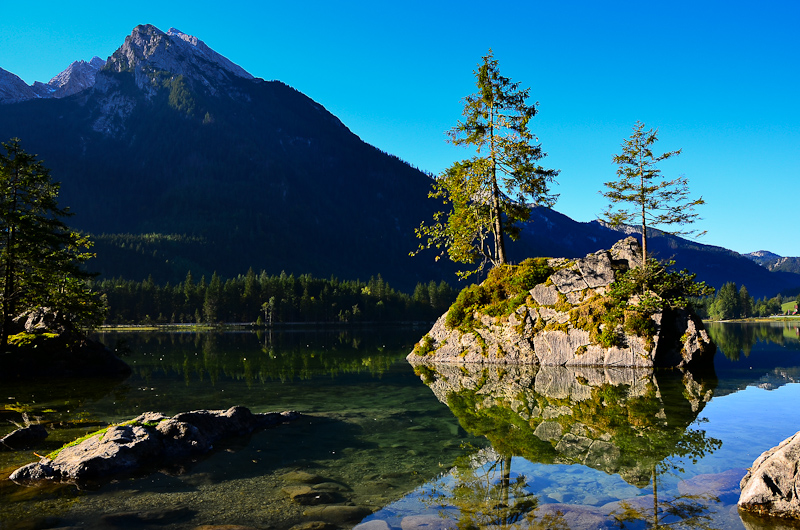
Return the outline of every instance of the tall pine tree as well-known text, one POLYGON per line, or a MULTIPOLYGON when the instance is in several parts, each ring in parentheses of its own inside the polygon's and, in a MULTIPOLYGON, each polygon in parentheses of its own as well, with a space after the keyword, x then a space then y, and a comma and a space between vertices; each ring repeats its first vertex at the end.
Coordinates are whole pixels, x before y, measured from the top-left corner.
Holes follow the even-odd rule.
MULTIPOLYGON (((553 206, 556 198, 548 188, 560 172, 542 167, 538 162, 545 156, 537 137, 529 129, 530 120, 537 114, 537 103, 528 104, 530 89, 525 89, 500 74, 498 62, 490 49, 475 72, 477 91, 464 99, 463 119, 448 134, 450 143, 474 147, 478 155, 455 163, 436 179, 431 196, 450 206, 449 212, 437 212, 431 225, 422 224, 415 232, 424 241, 417 252, 429 248, 441 249, 438 258, 446 252, 453 262, 471 264, 481 260, 478 271, 488 262, 495 266, 507 263, 505 236, 516 239, 520 231, 519 223, 528 220, 531 205, 553 206)), ((461 276, 467 276, 477 271, 467 271, 461 276)))
MULTIPOLYGON (((618 165, 617 180, 606 182, 607 191, 600 193, 610 201, 610 205, 602 215, 610 224, 616 226, 640 221, 642 236, 643 264, 647 264, 648 227, 655 226, 692 224, 699 216, 694 211, 694 207, 704 204, 703 198, 689 199, 688 181, 683 175, 669 181, 664 179, 658 164, 681 153, 681 149, 657 155, 651 150, 658 138, 658 129, 644 130, 645 124, 637 121, 633 128, 633 134, 622 143, 622 153, 613 157, 614 163, 618 165)), ((666 231, 672 234, 693 235, 703 235, 695 230, 676 230, 666 231)))

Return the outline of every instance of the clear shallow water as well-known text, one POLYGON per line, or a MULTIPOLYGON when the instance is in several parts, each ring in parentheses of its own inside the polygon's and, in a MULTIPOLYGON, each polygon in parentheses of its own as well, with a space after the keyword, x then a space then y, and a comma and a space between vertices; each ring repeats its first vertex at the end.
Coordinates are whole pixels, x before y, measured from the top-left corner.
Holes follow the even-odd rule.
MULTIPOLYGON (((101 339, 110 345, 126 340, 135 374, 124 381, 43 383, 3 387, 4 410, 0 410, 0 437, 13 429, 24 412, 51 427, 51 436, 35 451, 41 455, 105 423, 127 420, 149 409, 171 414, 186 410, 244 405, 255 411, 297 410, 305 414, 303 420, 225 442, 196 462, 104 483, 88 490, 65 484, 31 489, 0 480, 0 528, 94 527, 194 528, 203 524, 236 524, 281 530, 306 521, 343 518, 328 507, 350 505, 352 519, 335 523, 342 528, 379 519, 393 528, 417 528, 444 520, 464 525, 557 528, 619 527, 648 529, 657 523, 689 527, 744 528, 735 508, 743 467, 800 428, 799 392, 800 346, 793 326, 711 325, 710 332, 721 347, 715 360, 716 376, 684 378, 676 374, 652 374, 627 371, 470 371, 460 374, 422 373, 428 387, 403 359, 425 329, 382 329, 354 332, 288 332, 271 334, 108 334, 101 339), (327 493, 329 503, 313 506, 291 501, 291 495, 311 486, 327 493), (316 475, 323 485, 312 486, 300 472, 316 475)), ((30 451, 0 453, 1 477, 37 457, 30 451)))

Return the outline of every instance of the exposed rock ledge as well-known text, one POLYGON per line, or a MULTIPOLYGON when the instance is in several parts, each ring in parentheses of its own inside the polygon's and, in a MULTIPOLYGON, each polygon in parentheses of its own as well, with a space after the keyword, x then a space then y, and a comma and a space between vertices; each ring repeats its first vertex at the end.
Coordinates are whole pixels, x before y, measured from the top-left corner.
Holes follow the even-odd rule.
POLYGON ((447 314, 441 316, 430 331, 407 358, 411 364, 438 363, 480 363, 573 366, 688 367, 712 360, 715 347, 697 316, 688 311, 668 309, 651 315, 653 335, 644 337, 625 333, 621 324, 615 330, 620 338, 617 344, 607 347, 592 339, 590 331, 580 326, 575 317, 580 312, 591 314, 605 295, 618 274, 641 265, 641 247, 635 238, 629 237, 618 242, 609 250, 599 251, 577 260, 549 259, 548 264, 554 271, 547 280, 530 289, 528 299, 507 316, 495 317, 477 312, 473 315, 476 326, 470 330, 451 329, 446 325, 447 314))
POLYGON ((785 440, 775 447, 766 451, 759 456, 740 483, 741 493, 738 505, 741 510, 765 516, 774 516, 791 519, 800 519, 800 496, 798 496, 798 483, 800 479, 800 431, 785 440))
POLYGON ((169 418, 159 413, 147 412, 124 424, 114 425, 74 446, 65 447, 52 459, 46 457, 18 469, 11 474, 10 479, 19 483, 47 480, 75 482, 106 477, 116 474, 129 472, 164 462, 172 463, 181 459, 201 454, 210 450, 215 442, 225 437, 249 434, 257 429, 297 419, 300 415, 295 412, 253 414, 247 408, 238 406, 225 410, 201 410, 181 413, 169 418))

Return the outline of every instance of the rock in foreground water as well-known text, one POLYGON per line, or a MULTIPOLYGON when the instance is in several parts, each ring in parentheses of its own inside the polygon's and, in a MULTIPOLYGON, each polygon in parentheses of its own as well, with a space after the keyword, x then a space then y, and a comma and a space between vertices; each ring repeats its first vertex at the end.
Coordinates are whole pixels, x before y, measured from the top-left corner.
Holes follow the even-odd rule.
POLYGON ((295 412, 252 414, 248 408, 238 406, 225 410, 203 410, 181 413, 170 418, 159 413, 147 412, 126 423, 112 426, 72 446, 64 447, 53 459, 45 457, 41 460, 18 469, 10 476, 11 480, 21 483, 44 480, 77 481, 107 477, 120 473, 129 472, 166 461, 170 463, 209 451, 215 442, 225 437, 245 435, 259 429, 293 420, 301 416, 295 412))
POLYGON ((754 462, 752 466, 740 483, 741 493, 738 503, 739 509, 763 515, 795 519, 800 519, 800 497, 798 493, 798 473, 800 466, 800 431, 785 440, 775 447, 761 454, 754 462))

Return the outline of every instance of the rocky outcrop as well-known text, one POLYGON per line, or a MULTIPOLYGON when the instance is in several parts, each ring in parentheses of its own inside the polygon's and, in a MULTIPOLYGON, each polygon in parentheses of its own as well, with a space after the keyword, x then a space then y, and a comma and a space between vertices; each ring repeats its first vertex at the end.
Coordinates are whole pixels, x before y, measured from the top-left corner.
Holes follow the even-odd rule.
POLYGON ((0 68, 0 103, 16 103, 33 99, 64 98, 94 86, 97 73, 105 65, 105 61, 96 56, 90 61, 76 61, 71 64, 63 71, 54 77, 47 83, 36 81, 30 86, 17 76, 0 68))
POLYGON ((785 440, 775 447, 761 454, 755 461, 740 483, 741 493, 738 503, 739 509, 761 515, 795 519, 800 519, 800 497, 798 489, 800 462, 800 431, 785 440))
POLYGON ((257 429, 297 419, 300 414, 293 412, 254 414, 244 407, 233 407, 227 410, 208 411, 204 410, 182 413, 169 418, 159 413, 149 412, 123 424, 113 425, 76 445, 64 447, 53 459, 47 457, 18 469, 11 474, 10 479, 20 484, 46 480, 77 482, 131 472, 165 462, 173 463, 177 460, 204 453, 212 449, 214 443, 226 437, 246 435, 257 429))
MULTIPOLYGON (((441 317, 408 357, 410 363, 484 363, 571 366, 686 367, 713 358, 714 347, 700 319, 689 311, 668 309, 649 315, 650 322, 639 327, 647 332, 638 334, 625 331, 621 322, 608 329, 609 324, 597 322, 608 309, 608 290, 618 274, 641 265, 641 249, 636 238, 629 237, 618 242, 609 251, 600 251, 576 260, 552 259, 547 262, 554 271, 547 280, 531 288, 527 299, 506 316, 496 317, 475 311, 471 329, 449 328, 447 314, 441 317), (598 334, 614 333, 615 340, 598 341, 598 334)), ((638 301, 631 299, 628 303, 635 305, 638 301)))
POLYGON ((36 94, 32 88, 16 75, 1 68, 0 69, 0 104, 5 103, 15 103, 35 98, 36 94))

